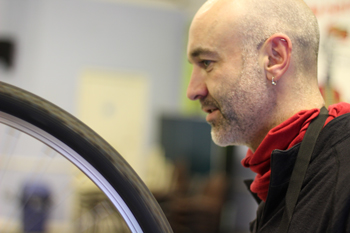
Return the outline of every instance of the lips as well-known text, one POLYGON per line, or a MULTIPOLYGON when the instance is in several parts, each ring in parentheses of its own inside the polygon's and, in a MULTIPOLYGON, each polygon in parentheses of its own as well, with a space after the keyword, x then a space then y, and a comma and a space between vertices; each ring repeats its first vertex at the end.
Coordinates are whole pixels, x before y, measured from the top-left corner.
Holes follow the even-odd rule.
POLYGON ((220 110, 219 104, 213 98, 209 96, 209 97, 200 100, 202 110, 208 114, 206 117, 206 121, 210 123, 214 122, 218 118, 221 111, 220 110))
POLYGON ((218 108, 214 106, 202 106, 202 110, 207 113, 209 113, 207 114, 213 113, 213 112, 218 110, 218 108))
POLYGON ((202 110, 207 113, 209 114, 206 117, 206 121, 209 123, 211 123, 215 121, 218 117, 219 112, 220 112, 218 107, 217 107, 213 105, 205 105, 203 106, 202 104, 202 110))

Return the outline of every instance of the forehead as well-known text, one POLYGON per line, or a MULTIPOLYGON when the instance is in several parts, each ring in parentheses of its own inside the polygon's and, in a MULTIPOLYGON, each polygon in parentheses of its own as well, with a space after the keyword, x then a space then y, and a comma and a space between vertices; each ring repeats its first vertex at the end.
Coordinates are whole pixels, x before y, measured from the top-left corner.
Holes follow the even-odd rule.
POLYGON ((204 8, 205 10, 201 8, 194 18, 191 25, 189 32, 188 47, 188 55, 198 54, 198 51, 206 51, 209 55, 208 51, 215 51, 219 53, 226 51, 231 50, 240 46, 239 33, 236 28, 236 24, 235 15, 232 15, 232 11, 233 10, 221 4, 217 6, 215 5, 210 8, 204 8))

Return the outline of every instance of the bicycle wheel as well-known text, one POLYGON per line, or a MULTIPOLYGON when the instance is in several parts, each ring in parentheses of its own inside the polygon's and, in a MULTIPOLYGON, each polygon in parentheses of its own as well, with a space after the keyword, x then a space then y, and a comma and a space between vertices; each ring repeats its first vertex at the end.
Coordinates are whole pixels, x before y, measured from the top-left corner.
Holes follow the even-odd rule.
POLYGON ((66 158, 84 173, 102 190, 117 209, 127 224, 131 232, 172 232, 169 224, 161 209, 151 193, 139 177, 117 151, 98 135, 77 119, 63 110, 43 99, 28 92, 8 84, 0 82, 0 122, 27 134, 39 140, 59 153, 66 158))

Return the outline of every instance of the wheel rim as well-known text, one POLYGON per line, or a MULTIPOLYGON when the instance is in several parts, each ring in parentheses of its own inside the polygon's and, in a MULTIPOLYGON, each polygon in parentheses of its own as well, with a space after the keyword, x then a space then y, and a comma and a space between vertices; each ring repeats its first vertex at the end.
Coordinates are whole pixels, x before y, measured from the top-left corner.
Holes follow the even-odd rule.
POLYGON ((129 208, 120 196, 114 189, 98 171, 83 158, 74 151, 69 147, 51 135, 31 124, 13 116, 3 112, 0 112, 0 123, 4 124, 22 132, 34 138, 48 146, 64 157, 81 170, 90 179, 97 185, 113 204, 125 221, 129 228, 131 232, 143 232, 140 226, 132 213, 129 208))

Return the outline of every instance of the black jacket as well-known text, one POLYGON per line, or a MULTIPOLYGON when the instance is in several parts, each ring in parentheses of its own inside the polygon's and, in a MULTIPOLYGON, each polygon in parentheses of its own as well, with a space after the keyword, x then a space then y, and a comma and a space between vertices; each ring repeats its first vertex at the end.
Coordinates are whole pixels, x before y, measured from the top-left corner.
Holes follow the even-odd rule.
MULTIPOLYGON (((325 232, 329 233, 350 232, 350 114, 345 114, 334 119, 327 124, 321 132, 317 140, 299 197, 294 211, 289 230, 289 232, 296 233, 304 233, 325 232)), ((283 214, 285 203, 285 196, 289 181, 300 146, 300 143, 285 151, 277 150, 273 151, 271 157, 271 176, 269 189, 266 203, 261 201, 258 208, 257 217, 251 224, 251 232, 268 233, 278 232, 278 228, 283 214)))

